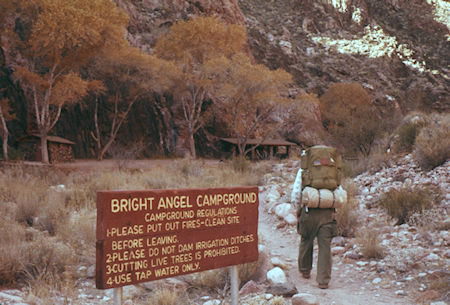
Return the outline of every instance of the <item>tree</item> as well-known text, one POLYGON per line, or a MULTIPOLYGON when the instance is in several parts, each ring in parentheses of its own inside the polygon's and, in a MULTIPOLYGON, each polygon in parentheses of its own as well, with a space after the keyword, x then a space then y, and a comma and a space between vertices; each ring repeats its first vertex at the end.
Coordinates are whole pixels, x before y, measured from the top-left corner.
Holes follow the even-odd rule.
POLYGON ((320 107, 323 125, 333 138, 333 142, 337 145, 343 145, 346 150, 352 152, 359 152, 367 156, 370 154, 372 146, 376 137, 382 129, 382 123, 377 115, 375 106, 372 105, 372 98, 364 88, 359 83, 337 83, 330 86, 327 92, 320 97, 320 107))
POLYGON ((160 38, 155 46, 156 54, 162 58, 173 61, 179 66, 181 70, 174 96, 181 106, 181 110, 186 126, 189 142, 189 146, 192 157, 195 158, 196 154, 194 136, 204 123, 202 116, 205 110, 205 101, 212 98, 211 94, 215 79, 208 78, 205 69, 205 64, 210 60, 222 56, 229 57, 234 54, 244 51, 247 43, 247 38, 245 29, 241 26, 223 23, 216 17, 201 17, 186 22, 182 21, 178 22, 170 28, 170 33, 160 38))
POLYGON ((95 59, 96 63, 91 72, 91 77, 102 79, 104 88, 97 93, 105 93, 101 96, 97 95, 95 99, 94 121, 95 127, 95 131, 91 134, 96 143, 98 160, 102 160, 105 154, 113 143, 121 127, 126 120, 128 115, 134 104, 138 101, 143 99, 152 100, 154 93, 159 93, 170 87, 171 83, 171 75, 177 74, 178 72, 175 66, 168 62, 147 54, 136 48, 128 47, 123 48, 107 54, 102 54, 95 59), (99 122, 99 112, 108 118, 103 121, 107 122, 109 131, 102 131, 99 122), (104 107, 99 110, 99 99, 105 97, 107 102, 102 104, 104 107))
POLYGON ((286 113, 281 110, 290 100, 284 96, 287 92, 288 87, 292 82, 292 75, 281 69, 272 71, 263 65, 255 65, 251 63, 249 57, 243 54, 236 54, 231 60, 224 57, 209 61, 208 65, 211 77, 217 77, 218 80, 215 93, 218 100, 215 108, 216 116, 222 119, 237 139, 239 154, 243 157, 258 146, 266 139, 271 136, 283 126, 286 113), (252 146, 247 145, 248 139, 259 139, 258 143, 252 146))
POLYGON ((11 113, 11 109, 9 104, 9 100, 6 98, 2 98, 4 99, 0 99, 0 122, 2 127, 2 131, 1 133, 3 141, 2 145, 3 151, 3 156, 5 161, 8 161, 8 138, 9 134, 6 122, 15 118, 11 113))
POLYGON ((36 124, 41 139, 42 159, 45 163, 49 163, 47 144, 48 134, 58 121, 63 107, 78 102, 87 94, 90 87, 89 81, 83 80, 78 72, 88 60, 105 47, 111 49, 125 43, 123 38, 128 20, 126 15, 110 0, 36 0, 35 4, 39 6, 37 19, 32 23, 30 35, 23 37, 24 55, 25 60, 15 66, 14 76, 18 78, 34 112, 36 124))

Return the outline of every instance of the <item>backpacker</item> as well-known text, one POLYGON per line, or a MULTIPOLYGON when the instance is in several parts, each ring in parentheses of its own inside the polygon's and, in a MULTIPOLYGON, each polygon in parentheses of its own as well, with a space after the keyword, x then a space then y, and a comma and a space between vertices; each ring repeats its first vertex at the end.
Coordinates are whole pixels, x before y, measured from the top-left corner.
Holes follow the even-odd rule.
POLYGON ((318 189, 325 189, 334 190, 341 184, 342 172, 341 173, 342 165, 342 159, 335 148, 322 145, 316 145, 307 149, 301 157, 302 179, 302 187, 309 186, 318 189))

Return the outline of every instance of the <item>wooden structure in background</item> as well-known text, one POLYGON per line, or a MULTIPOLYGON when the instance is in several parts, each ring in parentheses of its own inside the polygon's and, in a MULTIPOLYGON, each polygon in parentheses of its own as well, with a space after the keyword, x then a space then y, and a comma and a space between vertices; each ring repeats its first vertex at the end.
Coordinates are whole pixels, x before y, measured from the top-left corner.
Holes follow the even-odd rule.
MULTIPOLYGON (((260 143, 255 149, 251 151, 251 160, 260 159, 270 159, 274 157, 281 158, 285 158, 289 157, 290 152, 290 148, 298 145, 295 143, 280 139, 267 139, 260 143)), ((233 152, 232 153, 235 157, 238 153, 238 142, 236 138, 222 138, 220 139, 225 145, 225 150, 233 152)), ((257 145, 261 141, 256 139, 251 139, 247 141, 247 148, 257 145)))
MULTIPOLYGON (((48 140, 47 142, 49 155, 49 159, 50 163, 67 162, 74 161, 74 155, 72 146, 76 143, 69 140, 56 136, 48 136, 48 140)), ((18 140, 19 144, 19 148, 23 153, 24 159, 30 161, 42 161, 41 150, 41 140, 39 134, 31 134, 23 137, 18 140)))

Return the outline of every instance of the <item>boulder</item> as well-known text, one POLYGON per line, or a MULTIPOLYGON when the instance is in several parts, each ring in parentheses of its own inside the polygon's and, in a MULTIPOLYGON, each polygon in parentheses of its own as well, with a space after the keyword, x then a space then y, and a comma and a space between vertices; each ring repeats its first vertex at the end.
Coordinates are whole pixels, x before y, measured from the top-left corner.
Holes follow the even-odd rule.
POLYGON ((294 295, 291 300, 292 304, 293 305, 319 305, 319 302, 315 296, 311 294, 305 293, 301 293, 294 295))
POLYGON ((269 282, 271 285, 284 284, 287 282, 286 276, 284 272, 281 268, 277 267, 275 267, 267 272, 267 278, 269 282))

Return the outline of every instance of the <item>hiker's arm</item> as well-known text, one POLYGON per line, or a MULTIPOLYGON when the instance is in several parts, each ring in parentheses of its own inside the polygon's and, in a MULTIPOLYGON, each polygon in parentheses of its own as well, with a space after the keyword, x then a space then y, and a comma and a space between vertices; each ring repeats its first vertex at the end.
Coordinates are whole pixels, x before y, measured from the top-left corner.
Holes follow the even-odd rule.
POLYGON ((302 169, 299 169, 295 180, 293 186, 291 194, 291 204, 298 209, 301 205, 301 199, 302 177, 301 172, 302 174, 302 169))

